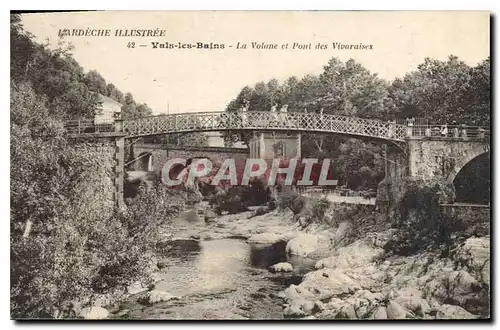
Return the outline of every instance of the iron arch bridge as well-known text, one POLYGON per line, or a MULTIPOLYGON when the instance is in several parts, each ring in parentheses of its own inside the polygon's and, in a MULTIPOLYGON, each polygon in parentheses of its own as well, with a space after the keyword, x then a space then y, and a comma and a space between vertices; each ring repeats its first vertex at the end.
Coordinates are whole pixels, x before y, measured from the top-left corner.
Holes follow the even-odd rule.
POLYGON ((219 131, 278 131, 312 133, 332 133, 386 140, 394 142, 404 142, 408 134, 407 126, 390 122, 386 122, 378 120, 336 115, 298 112, 278 113, 266 111, 231 112, 220 111, 222 112, 209 112, 185 113, 144 117, 134 119, 118 120, 113 123, 105 124, 94 124, 93 120, 77 120, 69 121, 66 126, 71 135, 89 135, 119 133, 128 138, 180 133, 219 131))

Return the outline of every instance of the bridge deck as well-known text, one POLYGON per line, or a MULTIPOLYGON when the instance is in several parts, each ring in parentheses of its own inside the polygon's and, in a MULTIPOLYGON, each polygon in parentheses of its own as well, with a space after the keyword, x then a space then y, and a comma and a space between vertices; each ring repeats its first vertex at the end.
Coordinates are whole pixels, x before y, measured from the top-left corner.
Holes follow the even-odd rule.
POLYGON ((69 121, 66 126, 70 133, 80 135, 97 135, 113 131, 125 133, 127 137, 134 137, 193 132, 222 131, 283 131, 335 133, 397 141, 404 141, 407 133, 406 126, 377 120, 343 116, 293 112, 287 113, 277 113, 265 111, 252 111, 248 112, 208 112, 175 114, 154 116, 123 120, 108 124, 94 124, 92 120, 81 120, 69 121))
POLYGON ((461 139, 465 138, 482 139, 489 139, 489 131, 478 127, 448 126, 446 132, 440 131, 440 125, 410 126, 377 120, 346 116, 296 112, 280 113, 265 111, 251 111, 247 112, 209 112, 187 113, 153 116, 122 120, 118 120, 108 123, 96 123, 92 120, 73 120, 66 123, 67 131, 74 136, 113 136, 113 134, 121 134, 127 137, 138 137, 168 134, 198 132, 221 131, 279 131, 305 133, 333 133, 399 142, 403 142, 409 138, 428 138, 461 139))

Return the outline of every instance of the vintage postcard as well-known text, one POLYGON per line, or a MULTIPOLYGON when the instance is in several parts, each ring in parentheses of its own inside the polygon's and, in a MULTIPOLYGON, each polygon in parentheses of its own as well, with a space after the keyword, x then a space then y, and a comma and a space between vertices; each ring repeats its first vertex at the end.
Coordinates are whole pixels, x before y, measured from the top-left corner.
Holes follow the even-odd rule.
POLYGON ((490 12, 482 11, 97 11, 18 13, 10 14, 10 188, 11 318, 17 320, 47 319, 168 320, 387 320, 490 319, 490 201, 491 193, 490 126, 490 12))

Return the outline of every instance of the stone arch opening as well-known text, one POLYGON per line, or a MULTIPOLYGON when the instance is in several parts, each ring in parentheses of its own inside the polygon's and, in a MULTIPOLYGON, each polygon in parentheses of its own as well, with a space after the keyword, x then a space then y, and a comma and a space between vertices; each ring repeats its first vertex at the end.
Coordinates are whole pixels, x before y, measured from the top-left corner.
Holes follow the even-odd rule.
POLYGON ((152 154, 149 152, 143 152, 137 157, 139 157, 138 162, 138 170, 141 171, 146 171, 148 172, 153 170, 152 167, 152 154))
POLYGON ((490 204, 490 198, 491 180, 490 176, 491 172, 491 167, 490 152, 486 152, 475 157, 459 170, 453 181, 456 192, 456 202, 463 203, 486 204, 490 204))

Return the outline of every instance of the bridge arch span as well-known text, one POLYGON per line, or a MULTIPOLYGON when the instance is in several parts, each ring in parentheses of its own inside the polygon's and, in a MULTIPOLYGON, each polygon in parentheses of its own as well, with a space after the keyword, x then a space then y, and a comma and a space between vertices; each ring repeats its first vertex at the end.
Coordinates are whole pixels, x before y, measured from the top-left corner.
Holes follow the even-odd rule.
POLYGON ((152 167, 153 161, 153 156, 151 152, 143 152, 138 155, 138 161, 139 159, 138 166, 138 170, 148 172, 153 170, 153 165, 152 167))
POLYGON ((469 164, 479 157, 483 155, 489 154, 490 149, 489 144, 479 143, 471 144, 468 148, 464 148, 460 154, 455 159, 454 165, 447 177, 447 182, 452 183, 454 182, 457 176, 460 172, 463 169, 469 164))
POLYGON ((490 152, 484 152, 474 158, 463 167, 460 170, 455 176, 453 180, 453 184, 455 188, 456 196, 455 202, 463 203, 484 204, 490 204, 491 174, 490 152))

